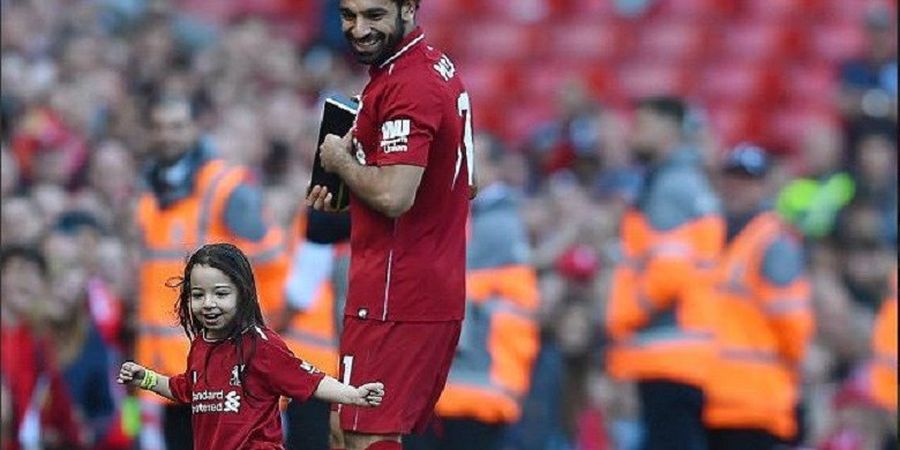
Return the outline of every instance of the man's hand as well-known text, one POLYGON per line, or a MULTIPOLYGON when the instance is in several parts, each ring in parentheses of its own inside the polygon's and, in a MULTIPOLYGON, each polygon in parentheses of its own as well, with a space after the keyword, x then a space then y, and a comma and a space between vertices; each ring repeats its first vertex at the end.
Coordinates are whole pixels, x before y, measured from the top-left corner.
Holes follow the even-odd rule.
POLYGON ((340 210, 332 206, 332 195, 325 186, 315 185, 310 191, 305 201, 307 206, 311 207, 317 210, 328 212, 339 212, 340 210))
POLYGON ((319 148, 321 165, 326 171, 339 174, 340 176, 340 167, 345 164, 354 162, 351 154, 352 150, 352 135, 353 131, 351 130, 342 137, 331 134, 327 135, 319 148))

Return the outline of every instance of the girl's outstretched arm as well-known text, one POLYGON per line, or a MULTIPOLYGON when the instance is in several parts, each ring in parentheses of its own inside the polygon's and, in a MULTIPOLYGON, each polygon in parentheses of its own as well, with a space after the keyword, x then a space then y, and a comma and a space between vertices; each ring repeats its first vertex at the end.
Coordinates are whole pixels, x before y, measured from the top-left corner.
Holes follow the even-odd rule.
POLYGON ((361 406, 376 406, 380 405, 384 396, 384 386, 381 382, 366 383, 356 387, 342 383, 335 379, 329 376, 325 376, 321 381, 314 393, 314 397, 321 400, 332 403, 337 403, 361 406))
POLYGON ((178 401, 173 394, 170 388, 169 381, 170 377, 162 375, 133 362, 127 361, 121 366, 117 379, 117 383, 130 385, 154 392, 159 395, 176 402, 178 401))

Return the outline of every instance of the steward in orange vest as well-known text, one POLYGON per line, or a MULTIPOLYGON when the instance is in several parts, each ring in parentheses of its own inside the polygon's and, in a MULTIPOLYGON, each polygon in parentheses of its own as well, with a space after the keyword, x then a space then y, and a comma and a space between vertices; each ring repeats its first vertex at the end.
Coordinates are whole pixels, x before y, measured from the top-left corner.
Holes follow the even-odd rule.
POLYGON ((889 294, 883 303, 876 319, 872 340, 872 359, 867 371, 868 379, 866 383, 876 404, 893 415, 893 422, 896 423, 896 416, 898 408, 898 314, 897 277, 896 272, 892 275, 889 294))
MULTIPOLYGON (((248 169, 230 164, 216 157, 208 142, 198 138, 193 121, 191 103, 185 98, 164 98, 153 105, 151 112, 155 138, 153 158, 145 176, 145 185, 138 201, 136 219, 141 247, 141 259, 139 275, 138 319, 136 359, 152 365, 162 373, 174 374, 183 372, 189 345, 173 311, 178 291, 165 287, 170 280, 183 276, 184 262, 187 255, 203 244, 213 242, 230 242, 240 247, 252 261, 264 314, 270 314, 273 308, 283 302, 283 292, 288 261, 285 237, 282 229, 274 225, 264 210, 262 193, 248 169)), ((150 433, 158 432, 159 410, 145 411, 149 417, 144 424, 150 433)), ((151 395, 144 399, 156 403, 160 397, 151 395)))
POLYGON ((791 443, 797 434, 796 409, 800 399, 801 365, 814 331, 810 284, 806 274, 801 238, 784 220, 764 205, 770 187, 767 181, 768 157, 762 148, 742 143, 727 156, 723 169, 723 195, 727 218, 727 244, 717 275, 718 317, 716 331, 718 343, 717 357, 710 373, 704 419, 710 430, 710 449, 715 450, 767 450, 791 443))
POLYGON ((638 106, 632 147, 636 158, 647 164, 643 184, 633 205, 629 207, 622 220, 620 235, 621 254, 613 275, 611 295, 606 308, 605 323, 610 342, 606 357, 607 368, 613 377, 636 382, 644 428, 644 450, 668 449, 701 450, 706 448, 706 433, 702 422, 703 392, 714 353, 713 324, 715 317, 715 299, 713 295, 713 271, 724 241, 724 223, 719 211, 719 202, 704 173, 700 153, 683 145, 685 106, 680 100, 666 97, 644 99, 638 106))

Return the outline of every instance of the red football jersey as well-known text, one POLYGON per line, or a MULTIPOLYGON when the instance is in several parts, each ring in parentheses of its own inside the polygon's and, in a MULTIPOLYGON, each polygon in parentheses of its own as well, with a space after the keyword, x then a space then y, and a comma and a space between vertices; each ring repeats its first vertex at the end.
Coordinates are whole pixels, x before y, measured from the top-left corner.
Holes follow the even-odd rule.
POLYGON ((188 368, 186 373, 169 378, 169 386, 177 401, 191 404, 194 449, 283 449, 283 436, 279 408, 279 397, 284 396, 303 402, 313 395, 325 374, 293 355, 279 336, 270 330, 255 327, 247 331, 242 343, 244 359, 250 361, 240 368, 236 345, 226 341, 210 342, 201 337, 193 340, 188 358, 188 368), (245 386, 241 385, 238 370, 245 370, 245 386))
POLYGON ((370 80, 363 92, 354 130, 354 151, 359 162, 368 165, 383 166, 399 164, 420 166, 425 168, 412 208, 397 219, 392 219, 371 208, 359 197, 351 196, 351 256, 349 289, 345 314, 366 319, 398 321, 441 321, 462 319, 465 299, 465 226, 468 213, 472 166, 472 135, 470 102, 455 67, 448 57, 424 42, 424 35, 418 27, 399 44, 397 52, 383 63, 370 69, 370 80))

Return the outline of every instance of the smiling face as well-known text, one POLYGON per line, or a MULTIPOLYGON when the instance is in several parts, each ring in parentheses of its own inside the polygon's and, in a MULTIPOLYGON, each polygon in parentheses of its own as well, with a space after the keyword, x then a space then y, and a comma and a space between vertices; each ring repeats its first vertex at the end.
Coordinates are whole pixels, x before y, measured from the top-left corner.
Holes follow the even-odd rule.
POLYGON ((381 0, 341 0, 340 7, 342 30, 359 62, 368 65, 378 65, 391 55, 405 35, 414 28, 414 20, 415 4, 411 1, 381 0))
POLYGON ((190 276, 190 308, 194 317, 206 331, 206 337, 210 339, 222 339, 226 337, 234 325, 239 297, 238 289, 225 273, 218 269, 207 265, 198 264, 193 267, 190 276))

